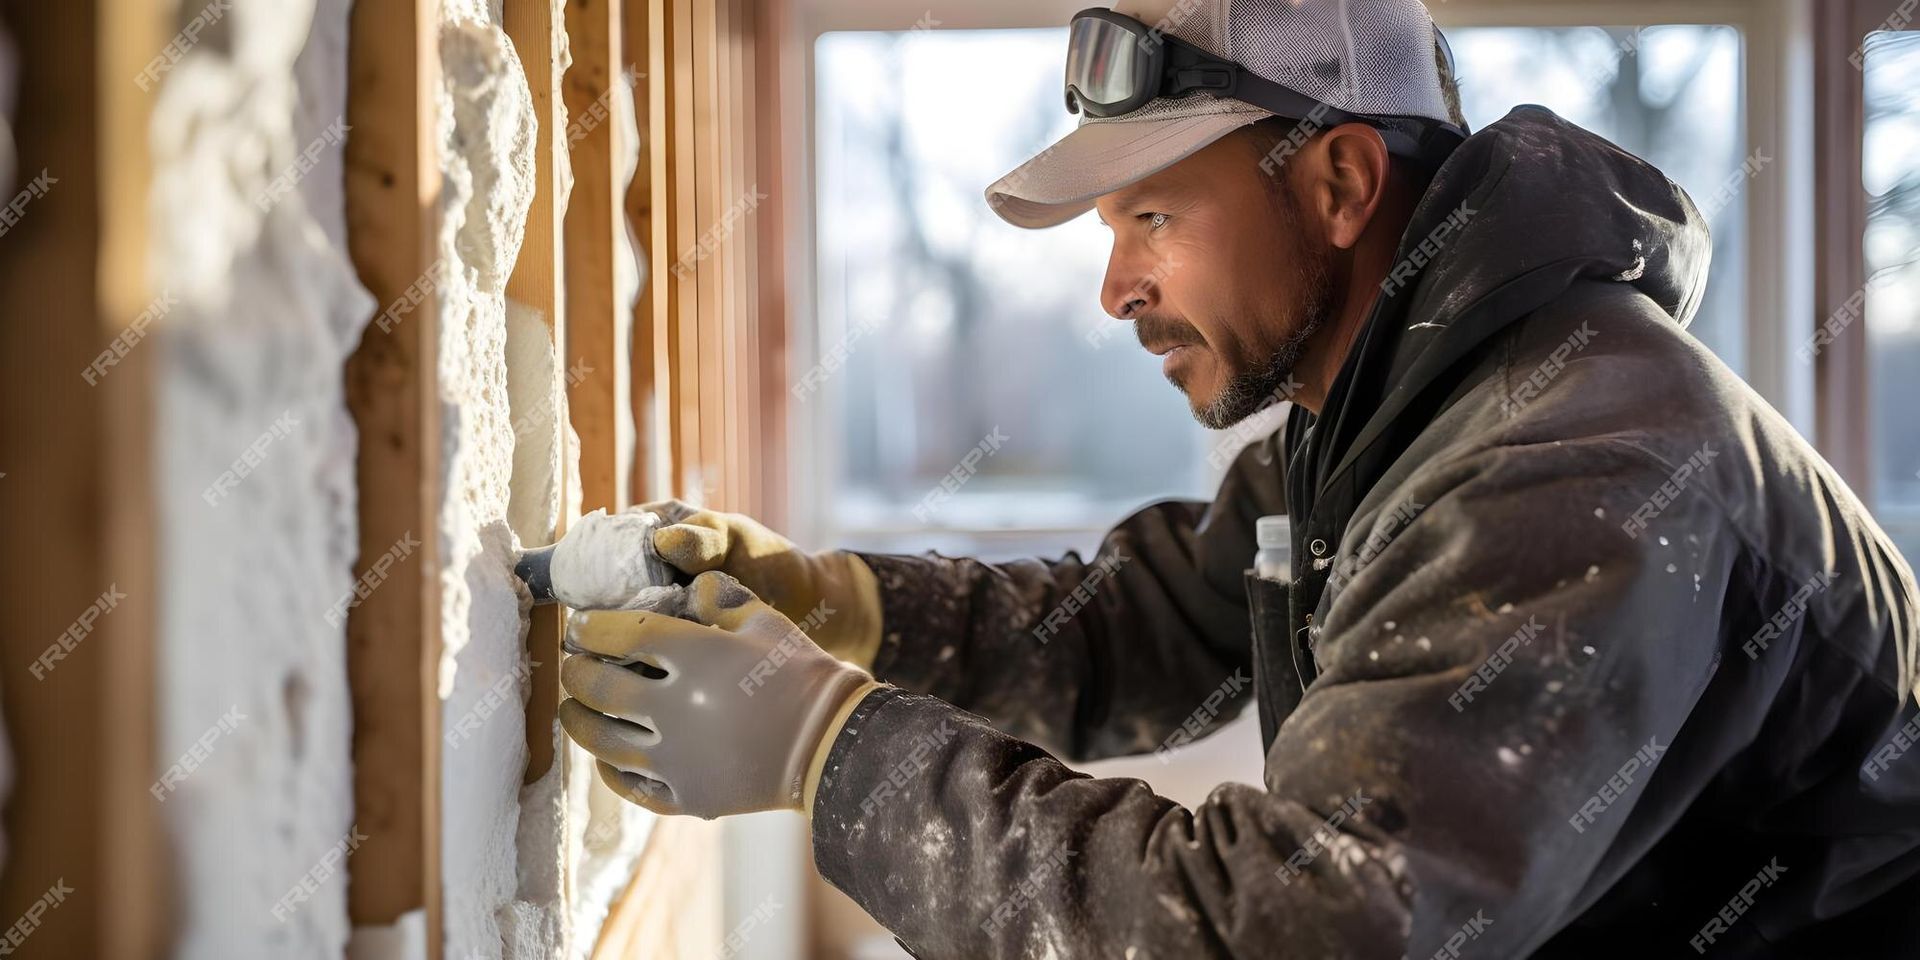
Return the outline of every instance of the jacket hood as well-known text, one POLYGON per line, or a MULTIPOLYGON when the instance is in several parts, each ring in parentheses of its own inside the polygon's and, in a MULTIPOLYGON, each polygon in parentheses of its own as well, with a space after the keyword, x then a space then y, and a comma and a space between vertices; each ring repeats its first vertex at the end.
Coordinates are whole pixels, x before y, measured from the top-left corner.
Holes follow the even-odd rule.
POLYGON ((1460 362, 1508 325, 1555 299, 1577 282, 1595 280, 1631 283, 1683 326, 1692 320, 1705 287, 1712 242, 1704 220, 1685 192, 1652 165, 1541 107, 1523 106, 1464 141, 1440 168, 1411 218, 1396 263, 1318 418, 1297 407, 1288 436, 1304 436, 1304 456, 1290 472, 1309 509, 1329 484, 1359 473, 1356 497, 1426 425, 1469 366, 1460 362))

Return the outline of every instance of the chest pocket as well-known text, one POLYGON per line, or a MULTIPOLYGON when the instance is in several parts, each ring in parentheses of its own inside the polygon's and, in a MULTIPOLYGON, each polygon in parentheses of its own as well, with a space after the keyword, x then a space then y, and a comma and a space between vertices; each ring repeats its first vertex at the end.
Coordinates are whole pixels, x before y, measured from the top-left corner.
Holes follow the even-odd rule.
POLYGON ((1279 726, 1299 704, 1307 684, 1311 682, 1314 670, 1310 653, 1304 646, 1304 627, 1297 636, 1294 630, 1293 592, 1287 584, 1261 578, 1248 569, 1244 575, 1251 617, 1253 674, 1263 746, 1270 749, 1279 726))

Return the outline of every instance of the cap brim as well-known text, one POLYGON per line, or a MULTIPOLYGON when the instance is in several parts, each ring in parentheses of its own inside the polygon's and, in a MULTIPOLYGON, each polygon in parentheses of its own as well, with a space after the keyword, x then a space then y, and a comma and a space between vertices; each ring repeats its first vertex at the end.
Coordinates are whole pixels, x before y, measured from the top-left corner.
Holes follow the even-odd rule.
POLYGON ((987 188, 985 193, 988 204, 1002 219, 1017 226, 1036 229, 1058 225, 1093 208, 1095 199, 1156 173, 1196 152, 1230 132, 1268 116, 1263 112, 1228 112, 1123 122, 1085 123, 987 188))

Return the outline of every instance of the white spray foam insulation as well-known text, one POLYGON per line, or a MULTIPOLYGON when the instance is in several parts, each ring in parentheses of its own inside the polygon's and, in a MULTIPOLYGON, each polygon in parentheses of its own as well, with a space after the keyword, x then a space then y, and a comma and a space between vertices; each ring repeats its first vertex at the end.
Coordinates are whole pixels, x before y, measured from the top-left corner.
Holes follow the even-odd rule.
POLYGON ((346 953, 346 960, 426 960, 428 953, 426 939, 426 915, 423 907, 402 915, 393 924, 375 927, 356 927, 346 953))
POLYGON ((528 689, 524 595, 511 573, 517 541, 508 523, 516 443, 506 367, 508 330, 505 288, 520 247, 534 186, 537 126, 525 73, 494 12, 448 3, 440 48, 445 76, 442 101, 442 256, 462 266, 442 289, 440 378, 447 477, 441 520, 443 543, 443 653, 440 685, 447 731, 463 731, 443 754, 443 867, 446 955, 483 960, 561 956, 566 947, 564 884, 522 875, 549 865, 523 863, 523 843, 543 844, 557 862, 564 828, 559 804, 539 801, 540 791, 565 774, 561 762, 527 792, 532 802, 523 808, 521 779, 527 759, 524 704, 528 689))
POLYGON ((548 322, 539 311, 510 299, 506 303, 506 366, 508 397, 515 435, 508 520, 511 528, 523 546, 542 546, 552 541, 561 510, 560 481, 564 450, 559 422, 565 407, 559 363, 548 322))
MULTIPOLYGON (((345 864, 327 855, 348 838, 353 819, 351 728, 343 622, 327 615, 352 588, 357 543, 353 473, 356 433, 345 410, 341 368, 374 308, 345 255, 341 168, 349 0, 242 0, 226 10, 158 84, 153 98, 151 218, 152 288, 164 292, 165 315, 133 349, 155 351, 159 622, 156 798, 167 834, 174 910, 172 956, 340 958, 348 939, 345 864), (309 877, 312 893, 289 897, 309 877)), ((78 655, 113 656, 105 647, 78 655)))
POLYGON ((638 805, 624 799, 605 786, 594 767, 594 758, 568 739, 573 773, 569 784, 571 837, 569 847, 575 867, 572 925, 575 932, 575 957, 584 960, 590 956, 594 941, 615 902, 626 889, 657 817, 638 805))

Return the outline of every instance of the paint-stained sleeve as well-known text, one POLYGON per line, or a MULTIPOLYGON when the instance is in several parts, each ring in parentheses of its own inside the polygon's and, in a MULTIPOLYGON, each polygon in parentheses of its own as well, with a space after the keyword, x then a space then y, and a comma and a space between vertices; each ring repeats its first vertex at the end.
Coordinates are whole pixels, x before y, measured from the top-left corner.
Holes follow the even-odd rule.
MULTIPOLYGON (((941 700, 887 687, 864 698, 830 750, 811 819, 817 867, 921 958, 1102 957, 1397 957, 1529 955, 1564 923, 1583 889, 1653 842, 1661 825, 1629 820, 1646 791, 1697 792, 1714 771, 1715 758, 1664 756, 1716 665, 1717 626, 1738 547, 1699 475, 1637 536, 1620 525, 1672 475, 1652 458, 1620 445, 1565 445, 1489 451, 1434 468, 1400 494, 1425 506, 1331 601, 1316 655, 1323 669, 1267 754, 1266 788, 1225 783, 1193 810, 1156 795, 1140 780, 1090 778, 941 700), (1490 677, 1465 700, 1463 680, 1490 677)), ((1681 809, 1665 792, 1649 809, 1681 809)))
MULTIPOLYGON (((1111 530, 1090 559, 1071 552, 1059 559, 992 563, 935 555, 862 555, 876 575, 882 592, 883 640, 873 668, 879 679, 932 695, 989 718, 1004 730, 1076 761, 1144 752, 1162 743, 1212 690, 1249 690, 1250 632, 1243 578, 1255 550, 1253 530, 1256 517, 1286 512, 1277 436, 1251 444, 1233 461, 1213 503, 1166 501, 1143 508, 1111 530)), ((1235 696, 1222 711, 1236 714, 1252 696, 1235 696)))

